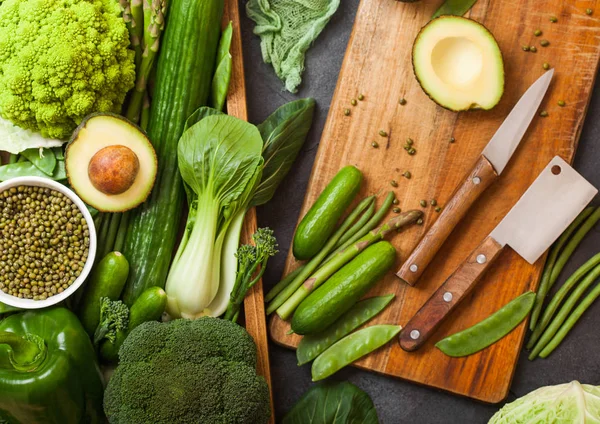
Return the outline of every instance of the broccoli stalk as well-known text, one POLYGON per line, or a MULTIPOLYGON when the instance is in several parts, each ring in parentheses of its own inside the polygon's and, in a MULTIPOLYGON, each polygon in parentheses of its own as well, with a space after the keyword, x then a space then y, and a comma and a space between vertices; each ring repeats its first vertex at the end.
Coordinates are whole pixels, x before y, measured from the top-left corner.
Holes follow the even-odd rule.
POLYGON ((241 305, 248 291, 252 287, 258 282, 265 272, 268 259, 276 254, 278 245, 271 229, 267 228, 259 228, 252 237, 255 245, 244 245, 239 248, 236 254, 238 265, 235 283, 231 294, 229 303, 224 318, 233 322, 237 322, 241 305))
POLYGON ((106 297, 101 297, 100 318, 100 322, 94 334, 94 343, 97 347, 102 340, 106 339, 113 343, 116 341, 117 333, 120 331, 126 331, 129 323, 129 309, 121 300, 113 301, 106 297))
MULTIPOLYGON (((160 41, 160 37, 164 28, 167 9, 167 0, 144 0, 143 5, 143 15, 141 18, 143 22, 143 37, 141 41, 141 58, 138 65, 136 61, 137 71, 137 79, 134 91, 132 92, 126 115, 129 120, 138 123, 143 108, 147 85, 159 49, 160 41)), ((133 6, 136 0, 131 0, 132 15, 133 13, 133 6)))

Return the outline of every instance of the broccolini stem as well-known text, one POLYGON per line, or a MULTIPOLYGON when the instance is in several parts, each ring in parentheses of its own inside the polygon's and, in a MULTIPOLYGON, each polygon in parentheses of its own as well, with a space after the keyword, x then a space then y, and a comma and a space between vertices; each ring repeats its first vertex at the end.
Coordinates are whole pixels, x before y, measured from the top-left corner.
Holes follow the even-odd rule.
MULTIPOLYGON (((143 0, 143 37, 141 45, 142 53, 139 67, 136 63, 137 77, 135 88, 132 93, 130 103, 127 112, 127 118, 134 122, 139 122, 140 116, 142 109, 148 81, 159 49, 161 32, 164 30, 165 17, 167 9, 166 0, 143 0)), ((132 0, 132 10, 134 1, 132 0)))

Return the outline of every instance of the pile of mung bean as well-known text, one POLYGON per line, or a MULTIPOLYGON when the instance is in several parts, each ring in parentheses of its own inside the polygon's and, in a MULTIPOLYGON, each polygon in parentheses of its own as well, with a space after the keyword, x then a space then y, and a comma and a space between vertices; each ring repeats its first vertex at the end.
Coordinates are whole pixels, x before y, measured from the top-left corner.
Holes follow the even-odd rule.
POLYGON ((88 227, 84 216, 75 204, 64 194, 48 188, 22 185, 8 189, 0 193, 0 289, 5 293, 21 298, 37 300, 44 300, 63 291, 73 284, 82 271, 88 256, 90 240, 88 227))

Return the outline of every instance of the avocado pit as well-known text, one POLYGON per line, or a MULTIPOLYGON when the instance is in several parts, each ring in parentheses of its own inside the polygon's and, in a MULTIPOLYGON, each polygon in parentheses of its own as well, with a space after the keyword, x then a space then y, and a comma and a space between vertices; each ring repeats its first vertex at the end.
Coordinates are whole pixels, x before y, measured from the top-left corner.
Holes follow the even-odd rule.
POLYGON ((133 184, 138 174, 140 166, 139 160, 137 156, 132 150, 125 146, 119 145, 111 145, 103 148, 96 153, 90 161, 88 168, 88 175, 94 187, 103 193, 111 195, 115 195, 123 193, 129 189, 133 184))

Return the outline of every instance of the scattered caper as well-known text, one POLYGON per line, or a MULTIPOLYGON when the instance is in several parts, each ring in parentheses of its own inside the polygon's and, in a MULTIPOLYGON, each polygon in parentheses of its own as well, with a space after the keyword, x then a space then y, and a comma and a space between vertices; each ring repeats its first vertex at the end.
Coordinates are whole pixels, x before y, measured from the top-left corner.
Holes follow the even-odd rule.
POLYGON ((587 8, 585 12, 587 15, 591 15, 593 14, 593 10, 591 8, 587 8))
POLYGON ((358 95, 358 99, 359 101, 363 101, 365 97, 364 96, 362 93, 358 95))
POLYGON ((403 174, 404 177, 408 179, 409 179, 413 176, 412 175, 410 171, 405 171, 403 174))
POLYGON ((523 45, 522 48, 522 50, 526 52, 530 51, 530 46, 523 45))
POLYGON ((383 137, 387 137, 388 135, 388 133, 386 131, 382 130, 380 130, 379 133, 380 136, 383 137))
POLYGON ((418 219, 416 223, 418 224, 416 225, 423 225, 423 219, 419 218, 421 219, 418 219))
POLYGON ((553 17, 549 17, 551 18, 549 19, 551 23, 555 23, 558 22, 558 18, 555 16, 551 16, 553 17))
POLYGON ((396 180, 391 180, 390 184, 392 185, 390 186, 397 187, 398 187, 398 184, 396 180))
POLYGON ((566 102, 564 100, 560 100, 557 102, 560 107, 564 107, 566 106, 566 102))
POLYGON ((531 46, 530 48, 530 52, 536 53, 537 52, 537 48, 535 46, 531 46))
POLYGON ((543 64, 543 69, 545 70, 549 70, 550 68, 550 67, 549 63, 545 62, 543 64))
POLYGON ((435 208, 435 212, 439 212, 438 213, 442 210, 442 208, 438 206, 438 207, 435 208))
POLYGON ((538 29, 534 31, 534 35, 536 36, 540 36, 542 35, 542 31, 539 29, 538 29))
POLYGON ((410 150, 408 150, 408 154, 411 155, 411 156, 416 154, 416 150, 414 148, 410 148, 410 150))
POLYGON ((436 199, 432 199, 430 202, 430 203, 432 206, 436 206, 437 205, 437 201, 436 199))
POLYGON ((372 147, 374 148, 378 148, 379 146, 379 144, 375 141, 374 140, 371 144, 372 147))
POLYGON ((395 198, 392 202, 394 205, 398 205, 399 204, 399 200, 395 198))
POLYGON ((426 207, 427 206, 427 202, 426 200, 422 200, 421 199, 420 204, 422 207, 426 207))
POLYGON ((412 140, 409 136, 409 138, 407 138, 406 143, 408 146, 412 146, 414 143, 413 138, 412 140))
POLYGON ((346 116, 350 116, 351 112, 350 109, 346 108, 344 111, 344 115, 346 116))
POLYGON ((548 117, 549 115, 547 111, 544 110, 540 112, 540 116, 543 117, 548 117))
POLYGON ((455 143, 455 141, 456 141, 454 137, 451 137, 450 139, 450 143, 455 143))
POLYGON ((540 44, 542 47, 546 47, 551 43, 547 40, 542 40, 541 39, 540 44))
POLYGON ((357 104, 357 100, 356 99, 352 99, 351 101, 351 105, 354 106, 358 105, 357 104))
POLYGON ((394 213, 400 213, 401 211, 401 209, 397 207, 394 207, 393 210, 394 213))
POLYGON ((403 106, 406 105, 407 102, 406 99, 402 98, 399 100, 399 104, 403 106))

